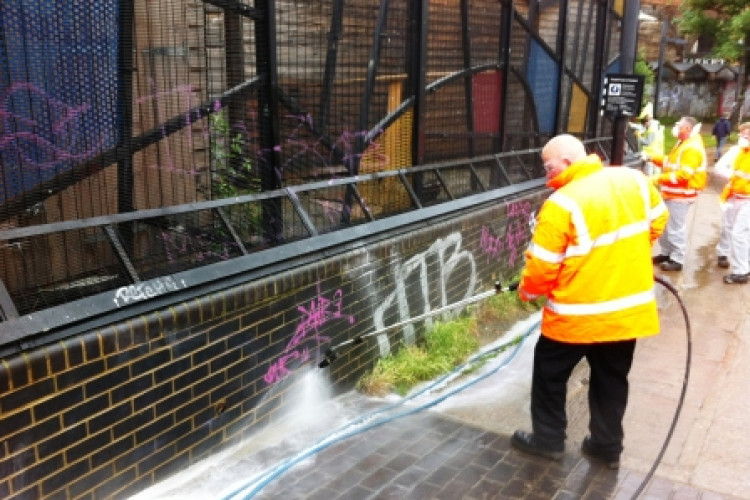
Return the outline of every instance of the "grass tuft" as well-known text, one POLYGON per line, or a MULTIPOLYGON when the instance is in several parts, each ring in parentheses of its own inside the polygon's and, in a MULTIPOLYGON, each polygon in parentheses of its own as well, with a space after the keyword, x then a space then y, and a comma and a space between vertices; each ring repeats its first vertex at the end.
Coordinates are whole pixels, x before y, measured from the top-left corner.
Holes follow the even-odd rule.
MULTIPOLYGON (((420 383, 432 380, 450 372, 463 363, 485 343, 500 337, 515 322, 540 309, 544 301, 522 302, 515 292, 494 295, 453 320, 445 322, 436 322, 414 346, 402 346, 389 356, 379 359, 372 371, 364 375, 356 384, 357 389, 368 395, 381 396, 394 392, 403 396, 420 383)), ((502 350, 493 355, 497 356, 502 350)))

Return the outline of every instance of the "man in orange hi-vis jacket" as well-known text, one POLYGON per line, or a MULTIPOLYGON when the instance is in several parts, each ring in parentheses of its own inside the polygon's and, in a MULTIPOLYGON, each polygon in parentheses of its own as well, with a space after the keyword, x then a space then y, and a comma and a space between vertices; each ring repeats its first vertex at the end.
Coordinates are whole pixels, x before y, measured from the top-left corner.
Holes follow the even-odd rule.
POLYGON ((653 263, 658 264, 663 271, 680 271, 684 261, 687 243, 687 222, 690 210, 699 193, 705 188, 707 182, 706 153, 700 131, 700 126, 693 117, 683 117, 673 126, 672 133, 678 140, 671 152, 666 156, 655 155, 650 158, 652 162, 662 167, 662 174, 654 176, 653 180, 659 187, 670 215, 666 229, 659 240, 661 253, 653 258, 653 263))
POLYGON ((526 262, 518 290, 523 301, 546 296, 539 339, 535 347, 531 393, 532 433, 517 430, 510 440, 513 446, 523 451, 553 459, 562 458, 566 436, 566 392, 568 379, 577 363, 585 356, 591 368, 589 391, 590 435, 582 442, 582 452, 617 469, 623 446, 623 418, 628 398, 628 379, 637 338, 654 335, 660 331, 655 298, 651 249, 667 223, 668 213, 662 198, 647 176, 636 170, 625 167, 605 167, 596 155, 587 156, 583 143, 571 135, 560 135, 549 141, 541 153, 547 175, 547 185, 555 190, 542 206, 530 245, 525 254, 526 262))

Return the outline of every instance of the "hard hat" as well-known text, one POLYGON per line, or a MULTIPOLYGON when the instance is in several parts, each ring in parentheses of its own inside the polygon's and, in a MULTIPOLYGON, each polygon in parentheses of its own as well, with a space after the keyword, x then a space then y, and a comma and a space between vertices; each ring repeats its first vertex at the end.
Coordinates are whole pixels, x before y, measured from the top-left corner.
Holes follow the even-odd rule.
POLYGON ((639 116, 638 115, 638 119, 643 119, 648 116, 649 117, 653 117, 653 104, 649 101, 643 108, 639 116))

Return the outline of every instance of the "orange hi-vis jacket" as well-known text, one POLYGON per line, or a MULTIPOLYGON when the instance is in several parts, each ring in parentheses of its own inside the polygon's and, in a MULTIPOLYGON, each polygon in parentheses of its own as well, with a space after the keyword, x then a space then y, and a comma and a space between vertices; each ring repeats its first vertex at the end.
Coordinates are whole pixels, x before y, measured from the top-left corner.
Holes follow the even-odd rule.
POLYGON ((720 196, 721 201, 726 201, 731 198, 742 199, 750 199, 750 148, 741 148, 739 152, 734 160, 732 173, 720 196))
POLYGON ((547 299, 543 312, 542 335, 557 341, 571 343, 589 343, 626 340, 657 334, 659 329, 651 256, 652 244, 661 235, 667 222, 668 211, 656 188, 641 172, 625 167, 603 167, 598 157, 591 155, 571 165, 548 183, 551 188, 559 188, 545 202, 540 211, 531 243, 525 254, 526 263, 519 286, 520 297, 526 301, 545 295, 547 299))
POLYGON ((693 200, 705 187, 707 182, 706 154, 702 138, 698 133, 681 142, 678 142, 667 156, 656 156, 651 159, 654 163, 662 167, 662 172, 657 178, 664 200, 677 199, 693 200))

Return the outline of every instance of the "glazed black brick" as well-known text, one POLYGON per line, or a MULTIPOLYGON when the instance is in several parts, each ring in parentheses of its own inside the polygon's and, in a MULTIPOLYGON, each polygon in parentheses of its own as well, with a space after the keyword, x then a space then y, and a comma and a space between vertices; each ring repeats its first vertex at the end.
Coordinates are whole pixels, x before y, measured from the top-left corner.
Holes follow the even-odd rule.
POLYGON ((123 471, 129 469, 127 468, 135 467, 147 457, 153 453, 154 449, 154 442, 146 442, 148 443, 138 444, 134 447, 131 447, 126 453, 122 454, 116 458, 114 463, 116 471, 123 471))
POLYGON ((138 464, 137 470, 139 475, 143 475, 155 469, 169 459, 173 458, 175 452, 173 446, 168 446, 157 450, 138 464))
POLYGON ((125 451, 133 448, 134 444, 134 437, 132 434, 109 444, 101 447, 91 454, 91 466, 95 469, 111 461, 125 451))
POLYGON ((100 412, 110 407, 109 398, 107 394, 101 394, 94 398, 82 401, 83 403, 68 409, 64 412, 62 416, 64 424, 67 427, 74 425, 81 421, 88 419, 91 415, 95 415, 100 412))
POLYGON ((154 411, 153 408, 149 408, 136 414, 131 417, 124 420, 113 426, 112 430, 115 440, 128 434, 134 433, 136 429, 140 428, 153 420, 154 411))
POLYGON ((121 366, 121 367, 107 372, 103 375, 95 378, 85 384, 85 394, 88 399, 98 394, 108 391, 117 386, 126 382, 130 379, 130 366, 121 366))
POLYGON ((37 447, 39 457, 43 459, 60 452, 86 438, 87 434, 86 423, 80 423, 66 429, 62 432, 45 441, 41 442, 37 447))
POLYGON ((175 413, 175 417, 177 422, 193 418, 195 414, 196 414, 203 410, 210 405, 210 400, 209 395, 205 394, 193 399, 186 405, 177 409, 175 413))
MULTIPOLYGON (((193 449, 194 456, 199 457, 205 458, 205 455, 207 455, 218 446, 221 442, 222 437, 221 432, 213 432, 215 433, 206 436, 204 440, 200 441, 193 449)), ((206 432, 204 429, 204 433, 206 432)))
POLYGON ((10 457, 0 461, 0 477, 7 478, 32 465, 36 462, 36 458, 33 449, 30 448, 19 453, 14 454, 10 457))
POLYGON ((56 376, 56 385, 58 390, 62 390, 74 385, 79 384, 102 373, 105 369, 105 365, 103 360, 95 360, 95 361, 87 363, 62 373, 56 376))
POLYGON ((173 411, 189 403, 192 399, 192 391, 189 387, 176 392, 172 392, 172 394, 155 404, 155 410, 157 415, 173 411))
POLYGON ((207 336, 204 332, 200 334, 197 334, 178 341, 170 342, 173 358, 177 358, 191 355, 207 343, 207 336))
POLYGON ((21 491, 29 485, 36 483, 47 476, 51 475, 59 470, 63 467, 64 463, 61 455, 57 455, 47 459, 36 463, 24 469, 24 473, 11 479, 11 483, 14 491, 21 491))
POLYGON ((172 414, 168 414, 159 418, 143 427, 135 431, 136 444, 140 444, 149 441, 157 435, 162 433, 174 424, 174 418, 172 414))
POLYGON ((131 372, 135 374, 140 374, 149 372, 159 367, 163 366, 171 360, 171 354, 169 350, 164 349, 151 353, 150 353, 143 358, 133 362, 131 365, 131 372))
POLYGON ((215 327, 208 331, 208 339, 210 343, 223 339, 233 333, 238 331, 240 327, 240 321, 238 317, 230 321, 227 321, 215 327))
MULTIPOLYGON (((2 431, 3 436, 9 436, 27 427, 31 424, 31 414, 30 410, 26 409, 6 417, 0 419, 0 428, 2 431)), ((3 412, 8 411, 3 408, 3 412)))
POLYGON ((84 476, 79 476, 68 487, 70 494, 73 498, 77 498, 81 496, 86 492, 94 487, 94 485, 100 484, 112 477, 113 471, 111 466, 106 466, 96 470, 95 470, 84 476))
POLYGON ((52 418, 41 422, 33 424, 22 431, 6 439, 6 445, 9 452, 12 453, 22 450, 40 441, 46 440, 47 438, 60 431, 60 419, 52 418))
POLYGON ((124 402, 93 416, 89 421, 89 432, 93 434, 97 432, 112 427, 117 422, 129 417, 133 414, 133 409, 130 402, 124 402))
POLYGON ((112 498, 128 498, 127 494, 123 496, 112 495, 132 483, 136 478, 136 472, 134 468, 132 468, 115 475, 109 479, 104 481, 93 490, 93 498, 97 499, 112 498))
POLYGON ((169 379, 174 378, 190 369, 192 365, 191 359, 188 357, 182 357, 184 358, 176 359, 160 368, 159 368, 154 371, 154 381, 158 384, 169 379))
POLYGON ((145 408, 154 406, 157 402, 166 398, 172 394, 173 390, 173 386, 171 381, 168 381, 152 387, 133 400, 133 409, 137 412, 145 408))
POLYGON ((152 387, 152 374, 144 374, 132 379, 128 382, 120 386, 114 388, 109 392, 112 400, 112 404, 116 404, 120 402, 131 398, 136 395, 148 390, 152 387))
POLYGON ((48 495, 56 491, 65 487, 71 480, 71 478, 76 478, 88 473, 89 471, 88 461, 83 460, 66 467, 62 469, 43 481, 41 485, 43 494, 48 495))
POLYGON ((210 392, 211 390, 225 382, 226 374, 222 372, 219 372, 208 377, 202 380, 194 386, 194 394, 202 394, 210 392))
POLYGON ((100 433, 92 435, 82 440, 78 441, 76 445, 68 448, 65 452, 66 461, 70 463, 83 458, 95 452, 102 447, 107 446, 111 441, 111 437, 109 432, 100 432, 100 433))
POLYGON ((235 349, 235 350, 226 351, 222 354, 220 353, 217 357, 210 361, 210 371, 213 372, 221 371, 228 366, 238 361, 241 357, 241 352, 235 349))
POLYGON ((189 453, 185 452, 183 455, 175 456, 170 459, 167 459, 160 463, 154 465, 154 475, 155 481, 162 481, 174 474, 181 471, 183 468, 183 464, 189 460, 189 453))

